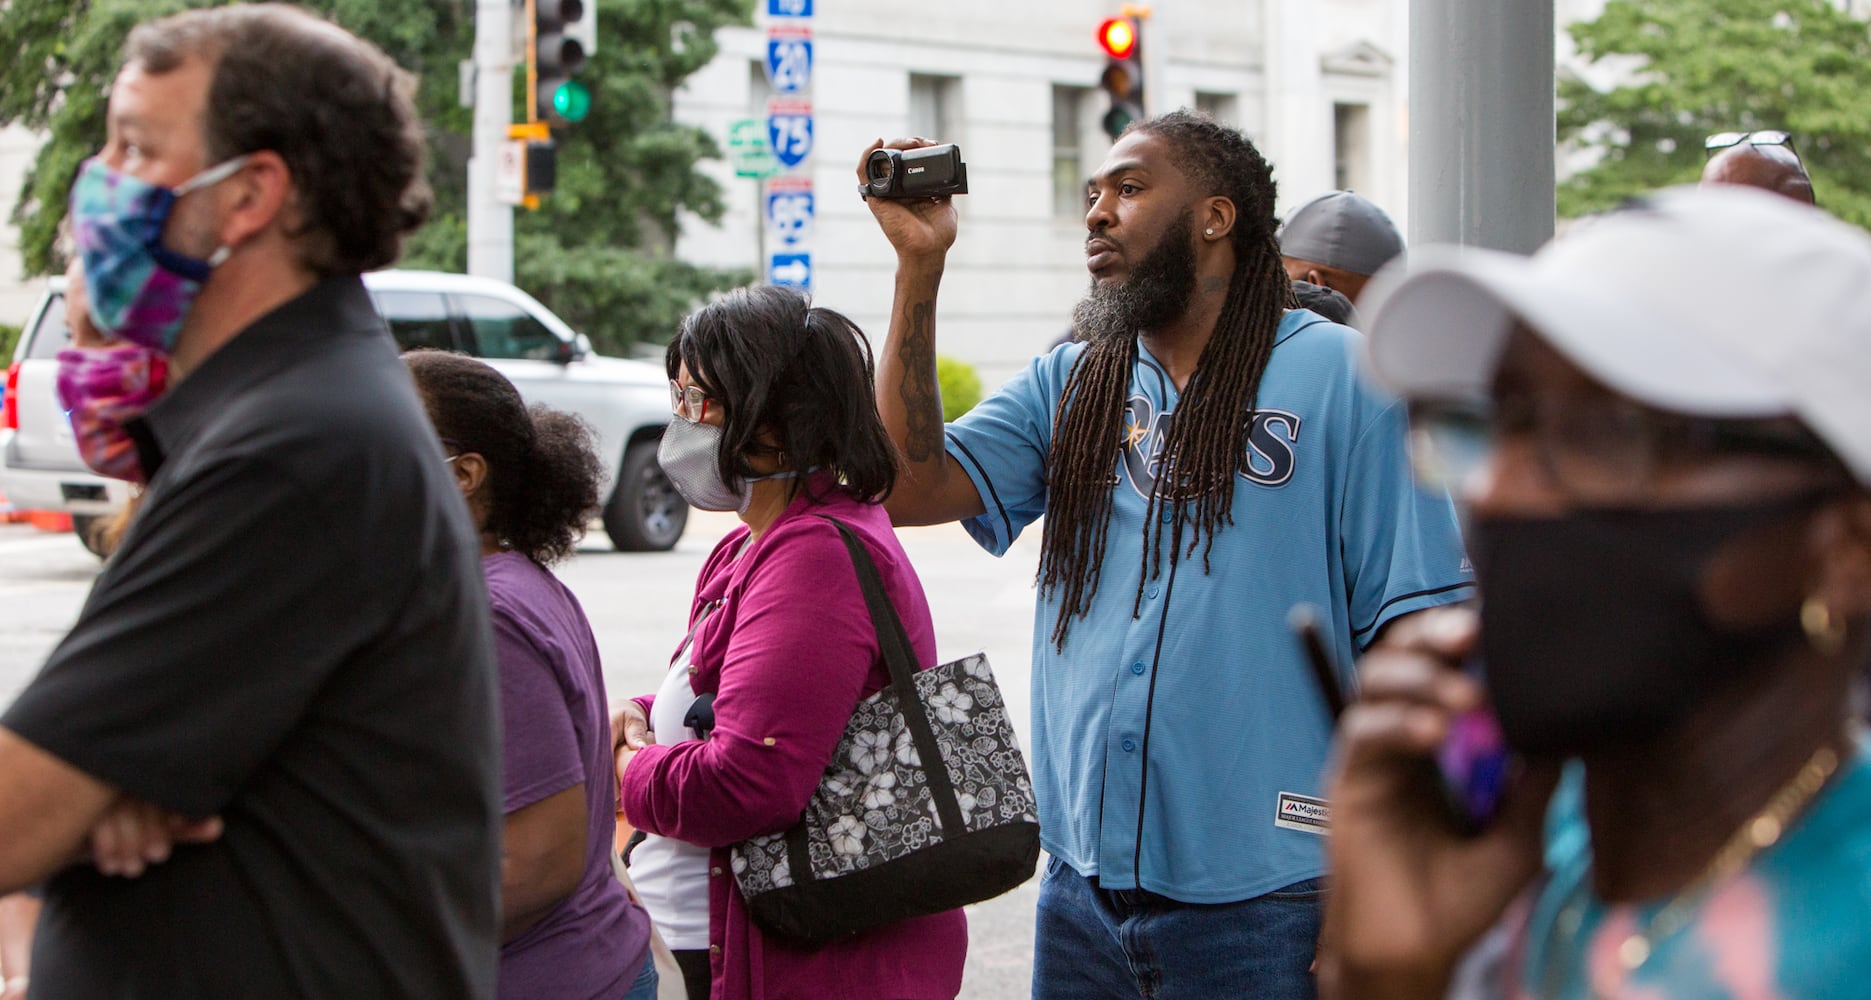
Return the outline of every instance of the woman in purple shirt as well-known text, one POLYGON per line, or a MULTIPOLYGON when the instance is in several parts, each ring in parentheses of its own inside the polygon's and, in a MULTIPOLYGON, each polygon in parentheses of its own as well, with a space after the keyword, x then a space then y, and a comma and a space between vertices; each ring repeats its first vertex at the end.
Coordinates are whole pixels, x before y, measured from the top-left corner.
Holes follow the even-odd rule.
POLYGON ((632 853, 632 877, 682 964, 691 1000, 949 1000, 958 994, 967 941, 960 909, 886 925, 813 949, 767 934, 753 922, 732 877, 728 847, 747 838, 786 830, 799 820, 858 702, 886 685, 888 676, 849 552, 827 515, 847 524, 868 549, 922 665, 935 662, 933 628, 924 592, 879 503, 895 481, 895 453, 874 404, 872 360, 864 336, 849 320, 778 287, 737 290, 689 316, 666 354, 675 416, 661 443, 663 470, 690 503, 702 509, 736 511, 744 523, 719 543, 702 570, 685 639, 657 696, 622 705, 613 719, 625 817, 650 837, 632 853))
POLYGON ((544 567, 571 554, 597 504, 601 472, 586 426, 573 415, 526 405, 506 377, 481 362, 449 352, 419 351, 405 356, 480 535, 500 677, 505 814, 502 867, 503 928, 497 992, 503 1000, 654 1000, 658 979, 650 960, 648 916, 627 894, 611 866, 616 797, 605 691, 593 632, 575 597, 544 567))

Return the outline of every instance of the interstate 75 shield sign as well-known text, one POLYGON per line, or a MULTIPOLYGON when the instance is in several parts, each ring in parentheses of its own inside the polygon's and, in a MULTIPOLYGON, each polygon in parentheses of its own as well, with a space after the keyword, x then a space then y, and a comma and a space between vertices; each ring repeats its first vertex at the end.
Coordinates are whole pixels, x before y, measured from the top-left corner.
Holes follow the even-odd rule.
POLYGON ((813 123, 810 101, 775 100, 769 103, 767 123, 771 154, 788 169, 795 168, 809 156, 813 143, 813 123))

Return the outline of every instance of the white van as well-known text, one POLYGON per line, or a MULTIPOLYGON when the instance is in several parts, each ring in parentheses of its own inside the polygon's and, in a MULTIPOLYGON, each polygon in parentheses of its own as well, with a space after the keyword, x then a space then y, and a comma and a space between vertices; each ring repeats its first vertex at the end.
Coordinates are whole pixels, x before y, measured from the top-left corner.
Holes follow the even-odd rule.
MULTIPOLYGON (((436 272, 391 270, 366 274, 363 280, 400 346, 455 350, 480 358, 507 375, 528 403, 541 403, 581 416, 594 428, 599 457, 608 473, 601 519, 615 548, 630 551, 667 550, 676 544, 686 525, 689 508, 662 473, 656 459, 657 444, 671 416, 667 375, 655 364, 596 355, 588 341, 524 291, 492 279, 436 272)), ((56 355, 68 342, 62 279, 54 279, 22 333, 7 374, 4 416, 0 418, 0 491, 17 508, 69 512, 79 537, 90 548, 92 524, 121 507, 128 497, 128 485, 93 474, 79 458, 69 421, 55 398, 56 355)))

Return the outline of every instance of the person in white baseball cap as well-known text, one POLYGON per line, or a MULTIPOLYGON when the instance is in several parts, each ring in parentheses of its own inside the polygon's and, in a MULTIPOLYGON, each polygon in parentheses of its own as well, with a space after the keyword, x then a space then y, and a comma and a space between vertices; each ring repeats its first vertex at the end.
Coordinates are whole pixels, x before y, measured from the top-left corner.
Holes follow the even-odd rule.
POLYGON ((1393 628, 1361 661, 1361 695, 1343 718, 1331 792, 1333 881, 1321 967, 1326 995, 1375 999, 1773 996, 1817 1000, 1862 996, 1871 950, 1871 777, 1849 708, 1871 628, 1871 237, 1813 209, 1748 188, 1670 189, 1574 230, 1530 258, 1426 247, 1370 289, 1368 358, 1372 372, 1411 402, 1418 470, 1460 489, 1482 594, 1480 610, 1441 609, 1393 628), (1431 760, 1450 760, 1449 734, 1490 709, 1514 758, 1497 813, 1465 830, 1442 804, 1431 760), (1559 784, 1560 761, 1581 763, 1559 784))

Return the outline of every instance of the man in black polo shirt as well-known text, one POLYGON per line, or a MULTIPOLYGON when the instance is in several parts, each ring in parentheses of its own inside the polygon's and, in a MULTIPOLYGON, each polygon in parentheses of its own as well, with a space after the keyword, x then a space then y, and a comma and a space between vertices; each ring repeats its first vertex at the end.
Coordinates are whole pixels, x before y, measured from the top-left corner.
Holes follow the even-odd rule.
POLYGON ((0 722, 0 893, 43 882, 45 903, 33 957, 34 998, 318 997, 492 998, 497 951, 500 796, 495 676, 476 540, 406 373, 357 275, 388 264, 428 209, 410 81, 379 50, 293 7, 243 5, 185 13, 138 28, 110 98, 108 143, 75 184, 72 215, 94 319, 103 331, 167 356, 171 389, 131 429, 149 486, 143 507, 68 637, 0 722), (135 800, 184 817, 220 817, 219 839, 183 846, 137 879, 117 879, 74 860, 99 820, 135 800))

